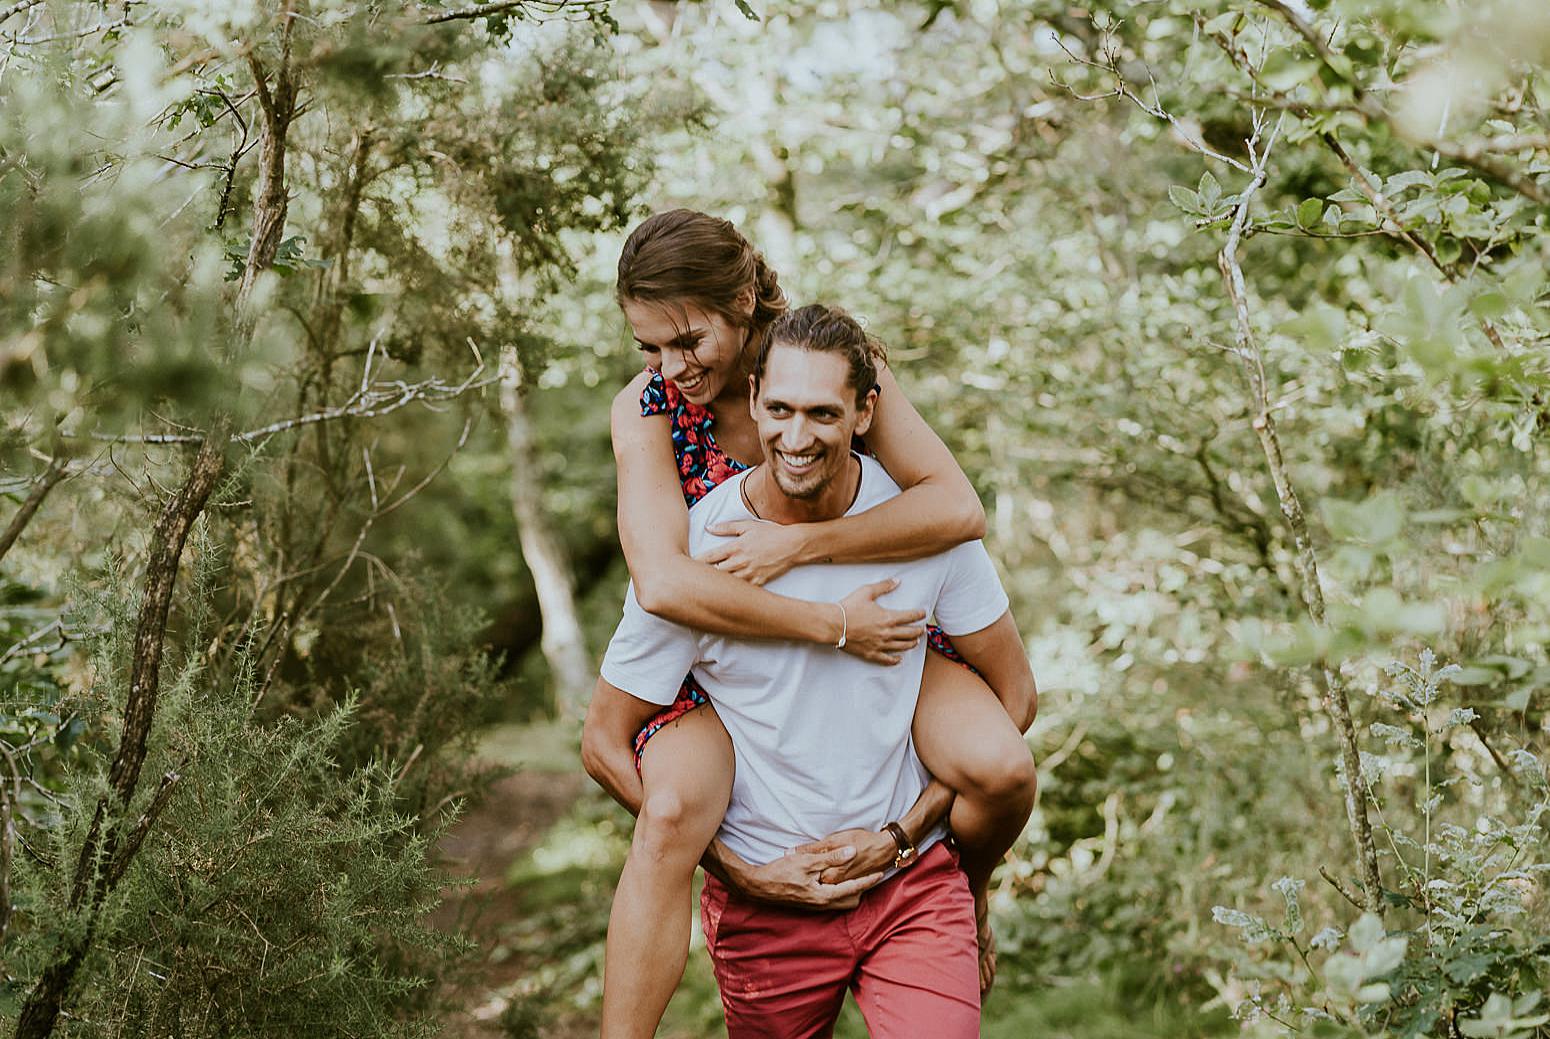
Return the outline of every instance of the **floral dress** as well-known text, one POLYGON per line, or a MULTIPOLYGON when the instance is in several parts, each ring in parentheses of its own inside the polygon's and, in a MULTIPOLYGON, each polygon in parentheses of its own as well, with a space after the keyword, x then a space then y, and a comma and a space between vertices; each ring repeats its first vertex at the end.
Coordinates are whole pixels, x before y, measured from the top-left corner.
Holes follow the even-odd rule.
MULTIPOLYGON (((716 443, 712 431, 714 417, 710 410, 683 397, 676 385, 654 371, 642 394, 640 403, 642 416, 668 414, 671 418, 671 437, 686 505, 691 507, 718 485, 749 467, 726 454, 716 443)), ((634 743, 635 763, 638 771, 644 747, 652 736, 693 709, 709 702, 706 693, 692 674, 687 675, 674 702, 649 720, 636 736, 634 743)), ((970 667, 953 647, 947 635, 933 624, 927 628, 928 646, 955 662, 970 667)))

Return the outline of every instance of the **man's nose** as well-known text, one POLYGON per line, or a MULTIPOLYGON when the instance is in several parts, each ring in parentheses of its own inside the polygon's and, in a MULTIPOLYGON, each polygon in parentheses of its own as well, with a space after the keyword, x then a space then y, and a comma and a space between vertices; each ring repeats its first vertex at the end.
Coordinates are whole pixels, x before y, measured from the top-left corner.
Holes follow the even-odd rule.
POLYGON ((789 418, 782 433, 782 440, 785 449, 793 453, 801 453, 811 445, 811 439, 806 428, 807 422, 805 418, 799 414, 789 418))

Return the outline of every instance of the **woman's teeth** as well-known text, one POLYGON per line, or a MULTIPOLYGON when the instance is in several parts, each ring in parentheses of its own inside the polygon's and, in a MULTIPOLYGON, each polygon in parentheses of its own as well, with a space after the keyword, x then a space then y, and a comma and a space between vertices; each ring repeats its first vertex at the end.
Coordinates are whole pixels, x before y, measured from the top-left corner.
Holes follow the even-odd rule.
POLYGON ((692 392, 700 388, 704 380, 703 375, 699 375, 691 379, 685 380, 681 379, 677 381, 678 388, 682 391, 687 392, 692 392))

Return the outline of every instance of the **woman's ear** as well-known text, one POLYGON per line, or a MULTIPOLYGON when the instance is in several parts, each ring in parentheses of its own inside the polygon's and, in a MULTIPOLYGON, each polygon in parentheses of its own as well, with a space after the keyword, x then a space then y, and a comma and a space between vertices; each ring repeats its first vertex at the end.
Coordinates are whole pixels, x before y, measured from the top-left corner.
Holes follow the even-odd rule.
POLYGON ((754 312, 756 299, 754 287, 750 285, 739 292, 734 301, 737 308, 745 317, 752 317, 754 312))

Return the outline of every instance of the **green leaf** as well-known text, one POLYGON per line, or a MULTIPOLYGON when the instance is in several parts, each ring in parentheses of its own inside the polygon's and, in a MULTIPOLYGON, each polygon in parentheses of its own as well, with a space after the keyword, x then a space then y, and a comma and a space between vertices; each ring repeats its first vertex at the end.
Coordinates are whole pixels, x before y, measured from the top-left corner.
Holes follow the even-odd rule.
POLYGON ((1198 194, 1204 208, 1208 212, 1213 211, 1221 197, 1221 188, 1219 183, 1210 172, 1206 171, 1202 175, 1197 187, 1198 194))
POLYGON ((734 0, 736 7, 748 20, 757 22, 762 20, 746 0, 734 0))
POLYGON ((1325 203, 1323 199, 1311 198, 1303 201, 1297 208, 1296 217, 1298 224, 1305 229, 1310 229, 1317 226, 1324 211, 1325 203))
POLYGON ((1198 216, 1204 213, 1198 194, 1180 185, 1169 185, 1167 189, 1170 201, 1179 209, 1189 215, 1198 216))
POLYGON ((1264 64, 1260 79, 1267 87, 1278 92, 1288 91, 1316 75, 1321 65, 1316 59, 1299 55, 1291 51, 1282 50, 1272 54, 1264 64))

